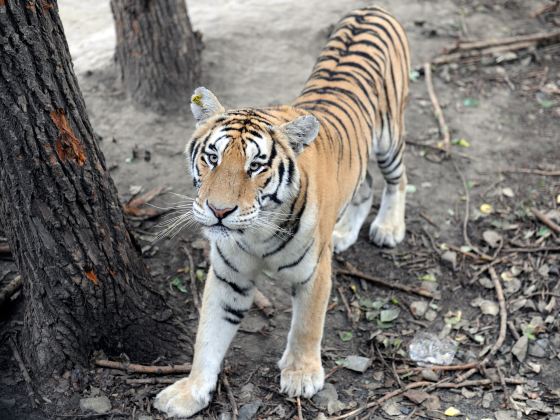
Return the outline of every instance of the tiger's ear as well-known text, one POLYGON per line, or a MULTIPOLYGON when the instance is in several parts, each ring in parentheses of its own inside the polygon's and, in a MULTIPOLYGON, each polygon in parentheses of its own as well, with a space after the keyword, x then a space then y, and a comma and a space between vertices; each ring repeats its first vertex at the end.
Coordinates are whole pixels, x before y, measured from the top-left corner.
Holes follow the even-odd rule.
POLYGON ((204 87, 198 87, 194 92, 191 98, 191 110, 193 115, 197 122, 197 125, 214 116, 225 112, 225 110, 216 97, 211 91, 204 87))
POLYGON ((301 116, 290 122, 284 124, 279 127, 279 129, 288 139, 292 148, 296 154, 296 155, 302 152, 305 147, 315 140, 319 132, 320 125, 317 119, 312 115, 304 115, 306 116, 301 116))

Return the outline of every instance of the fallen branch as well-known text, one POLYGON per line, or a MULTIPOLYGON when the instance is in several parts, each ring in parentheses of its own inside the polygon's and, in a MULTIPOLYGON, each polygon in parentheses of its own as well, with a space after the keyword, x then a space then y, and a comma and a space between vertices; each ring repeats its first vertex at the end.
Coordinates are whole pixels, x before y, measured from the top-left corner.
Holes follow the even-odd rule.
POLYGON ((534 214, 537 219, 549 228, 556 233, 560 234, 560 226, 555 223, 551 220, 543 213, 537 209, 535 208, 531 208, 531 212, 534 214))
POLYGON ((95 365, 100 367, 121 370, 131 373, 153 374, 164 375, 189 373, 191 369, 191 364, 187 363, 178 365, 162 366, 144 365, 112 361, 108 360, 100 359, 95 361, 95 365))
POLYGON ((165 384, 172 384, 174 383, 179 379, 175 378, 163 378, 154 377, 150 378, 140 378, 126 379, 125 382, 128 385, 144 385, 165 384))
POLYGON ((500 38, 472 41, 459 41, 449 52, 459 51, 478 50, 486 49, 490 47, 514 45, 521 43, 531 43, 538 44, 544 42, 560 40, 560 30, 545 32, 539 32, 531 34, 500 38))
POLYGON ((464 370, 472 368, 478 366, 479 362, 471 362, 462 364, 452 365, 428 365, 416 367, 407 368, 403 368, 397 369, 397 373, 402 374, 421 372, 422 370, 443 371, 453 371, 464 370))
POLYGON ((431 66, 431 62, 426 62, 424 65, 424 74, 427 88, 428 92, 438 124, 440 134, 442 137, 443 149, 448 156, 451 148, 450 141, 450 136, 448 127, 445 121, 444 115, 435 92, 432 79, 431 66))
POLYGON ((441 55, 434 58, 430 61, 434 65, 446 64, 454 62, 458 62, 462 60, 474 62, 481 61, 484 56, 491 56, 528 48, 536 46, 535 42, 522 42, 503 46, 492 47, 480 50, 465 51, 441 55))
POLYGON ((523 168, 512 168, 508 169, 502 169, 495 172, 508 173, 519 173, 536 175, 543 176, 560 176, 560 170, 549 171, 537 169, 523 168))
POLYGON ((274 313, 274 308, 272 304, 268 298, 258 289, 256 288, 254 298, 254 303, 257 308, 261 311, 268 317, 273 317, 274 313))
POLYGON ((506 248, 501 251, 505 252, 509 252, 507 253, 514 252, 526 253, 543 252, 560 252, 560 247, 548 247, 544 246, 546 247, 525 248, 522 247, 518 248, 506 248))
POLYGON ((12 337, 7 340, 11 349, 25 381, 29 398, 31 402, 33 408, 37 408, 37 403, 35 400, 35 393, 32 386, 32 382, 29 374, 17 347, 17 345, 12 337))
MULTIPOLYGON (((340 420, 355 416, 363 411, 381 406, 385 402, 395 397, 404 393, 409 390, 423 387, 427 387, 429 389, 456 389, 466 387, 474 387, 491 385, 499 382, 489 379, 483 379, 479 380, 464 381, 460 383, 456 383, 442 382, 436 383, 425 381, 414 382, 407 385, 403 388, 393 391, 376 400, 369 403, 364 406, 351 411, 336 417, 329 418, 329 420, 340 420)), ((504 378, 505 383, 515 385, 525 384, 527 380, 514 378, 504 378)))
POLYGON ((427 290, 415 287, 407 286, 396 283, 392 283, 381 279, 370 276, 364 273, 357 270, 348 270, 340 269, 336 271, 337 274, 349 276, 359 278, 367 281, 382 287, 399 290, 407 293, 414 294, 424 297, 432 299, 440 299, 439 295, 437 296, 427 290))
POLYGON ((488 363, 502 346, 506 336, 507 326, 507 310, 503 290, 500 281, 493 266, 488 269, 488 270, 493 281, 495 290, 499 305, 500 313, 500 322, 499 333, 495 343, 482 361, 475 367, 463 374, 458 376, 455 382, 459 383, 464 381, 474 374, 477 370, 485 368, 488 363))
POLYGON ((8 283, 5 287, 0 290, 0 307, 13 295, 17 292, 22 285, 22 279, 20 275, 18 275, 8 283))

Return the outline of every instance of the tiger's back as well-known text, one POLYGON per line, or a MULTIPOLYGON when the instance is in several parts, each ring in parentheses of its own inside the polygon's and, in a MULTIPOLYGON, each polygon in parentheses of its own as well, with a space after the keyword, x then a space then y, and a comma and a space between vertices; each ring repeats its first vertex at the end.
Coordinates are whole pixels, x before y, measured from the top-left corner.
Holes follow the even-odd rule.
POLYGON ((404 121, 404 109, 407 101, 410 60, 408 41, 403 28, 392 15, 379 7, 368 7, 353 11, 342 19, 333 30, 294 106, 311 112, 321 120, 323 129, 314 145, 320 155, 316 161, 336 168, 336 176, 340 198, 337 230, 340 237, 346 236, 338 241, 335 231, 335 250, 342 251, 357 239, 357 228, 348 225, 360 225, 367 207, 368 213, 371 202, 371 177, 367 176, 368 162, 373 153, 387 185, 384 195, 385 208, 381 208, 377 222, 370 232, 371 239, 379 245, 393 246, 402 239, 405 227, 395 228, 396 220, 380 220, 390 218, 388 207, 396 207, 404 219, 404 197, 396 197, 406 186, 403 161, 404 143, 403 139, 404 121), (357 208, 362 202, 362 209, 357 208))

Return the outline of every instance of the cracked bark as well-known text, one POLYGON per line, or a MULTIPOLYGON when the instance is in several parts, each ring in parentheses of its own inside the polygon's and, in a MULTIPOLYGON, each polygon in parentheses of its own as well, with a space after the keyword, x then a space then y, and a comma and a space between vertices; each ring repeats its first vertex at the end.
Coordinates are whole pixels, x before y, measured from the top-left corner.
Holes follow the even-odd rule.
POLYGON ((22 346, 25 359, 37 379, 45 379, 55 372, 86 364, 93 351, 101 349, 110 354, 126 353, 133 360, 152 362, 157 356, 177 354, 180 350, 179 341, 184 330, 174 319, 169 308, 150 283, 150 276, 124 220, 117 193, 94 135, 72 65, 56 2, 52 0, 0 0, 0 214, 12 252, 24 280, 25 313, 22 346))
POLYGON ((125 89, 135 102, 156 109, 175 109, 187 104, 200 73, 199 55, 202 44, 198 33, 193 32, 189 19, 185 1, 153 0, 111 0, 111 8, 114 17, 117 43, 115 57, 125 89))

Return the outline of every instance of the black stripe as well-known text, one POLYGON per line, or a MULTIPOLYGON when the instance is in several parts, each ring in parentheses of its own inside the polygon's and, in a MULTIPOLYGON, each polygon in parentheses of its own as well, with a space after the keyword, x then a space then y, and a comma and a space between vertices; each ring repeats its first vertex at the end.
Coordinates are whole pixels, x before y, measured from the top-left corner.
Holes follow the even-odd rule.
POLYGON ((225 256, 218 245, 216 243, 216 248, 218 252, 219 255, 227 267, 228 266, 232 271, 236 272, 240 272, 238 270, 225 256))
POLYGON ((246 297, 251 289, 252 289, 252 287, 246 288, 247 287, 242 287, 233 282, 232 282, 221 276, 216 273, 215 269, 213 269, 215 275, 217 279, 221 281, 231 287, 234 292, 241 295, 246 297))
POLYGON ((226 303, 222 303, 222 308, 229 314, 230 314, 239 319, 243 319, 245 315, 248 310, 240 309, 233 308, 233 307, 226 303))
POLYGON ((300 264, 303 260, 313 245, 314 244, 314 240, 312 240, 308 247, 304 250, 303 254, 294 261, 288 264, 279 267, 277 271, 279 272, 282 270, 292 268, 300 264))
POLYGON ((295 164, 293 159, 289 158, 288 159, 288 172, 287 185, 291 185, 293 181, 293 179, 295 172, 295 164))
POLYGON ((276 143, 274 142, 272 142, 270 156, 266 164, 270 167, 272 164, 273 159, 276 157, 277 153, 276 147, 276 143))
POLYGON ((283 162, 281 162, 278 169, 278 184, 274 192, 270 194, 263 195, 262 199, 267 198, 268 198, 278 204, 282 204, 277 195, 279 190, 282 185, 284 175, 285 171, 285 167, 283 162))
POLYGON ((226 316, 224 316, 223 319, 228 322, 234 325, 238 325, 242 322, 241 321, 240 319, 231 319, 230 317, 226 316))

